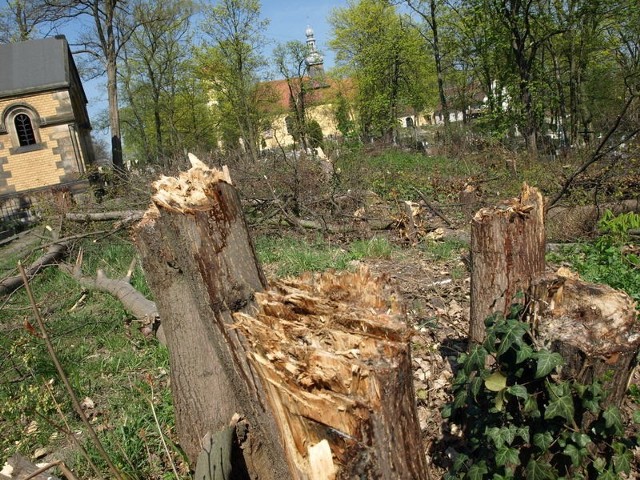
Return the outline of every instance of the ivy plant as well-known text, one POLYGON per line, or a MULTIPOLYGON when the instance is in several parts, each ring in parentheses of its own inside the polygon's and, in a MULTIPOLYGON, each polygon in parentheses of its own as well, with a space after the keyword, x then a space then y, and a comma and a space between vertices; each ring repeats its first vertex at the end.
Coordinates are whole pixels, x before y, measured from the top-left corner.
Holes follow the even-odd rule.
POLYGON ((453 385, 453 400, 443 409, 443 417, 460 426, 464 436, 464 446, 454 459, 446 479, 527 479, 536 480, 565 478, 578 479, 615 479, 630 472, 634 439, 625 439, 621 412, 616 406, 606 406, 602 379, 585 386, 573 380, 561 380, 558 371, 564 360, 558 353, 537 346, 532 336, 529 324, 521 320, 522 307, 514 306, 508 318, 493 316, 486 320, 486 340, 458 357, 458 369, 453 385))

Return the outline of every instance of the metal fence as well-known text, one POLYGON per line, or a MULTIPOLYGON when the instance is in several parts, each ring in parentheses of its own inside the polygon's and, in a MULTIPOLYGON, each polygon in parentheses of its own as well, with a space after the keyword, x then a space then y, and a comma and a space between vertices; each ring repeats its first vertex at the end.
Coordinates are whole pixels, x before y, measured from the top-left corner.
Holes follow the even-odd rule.
POLYGON ((33 203, 31 197, 24 195, 17 195, 8 197, 0 197, 0 239, 9 236, 22 230, 35 220, 35 216, 32 209, 33 203))

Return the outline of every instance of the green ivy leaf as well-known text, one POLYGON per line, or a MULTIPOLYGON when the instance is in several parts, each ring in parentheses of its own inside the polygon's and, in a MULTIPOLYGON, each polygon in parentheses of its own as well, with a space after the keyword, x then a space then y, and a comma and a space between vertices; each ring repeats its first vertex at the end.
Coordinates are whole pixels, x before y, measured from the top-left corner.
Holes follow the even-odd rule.
POLYGON ((631 468, 632 454, 626 447, 625 445, 620 442, 615 442, 613 445, 614 450, 616 453, 613 457, 613 461, 614 469, 617 474, 626 473, 624 474, 629 474, 631 468))
POLYGON ((571 435, 571 440, 581 448, 585 448, 588 444, 592 442, 591 437, 588 435, 584 433, 580 432, 573 432, 571 435))
POLYGON ((554 370, 557 366, 562 365, 564 361, 562 357, 559 353, 555 352, 551 352, 546 350, 541 350, 535 353, 535 357, 537 358, 536 371, 535 378, 538 379, 546 376, 554 370))
POLYGON ((543 432, 534 434, 533 440, 533 444, 539 448, 542 453, 546 453, 554 441, 553 437, 551 433, 547 431, 543 432))
POLYGON ((525 343, 522 343, 518 348, 516 354, 516 364, 521 363, 533 357, 534 351, 532 347, 525 343))
POLYGON ((501 341, 497 353, 498 355, 502 355, 515 344, 518 345, 522 344, 522 338, 526 331, 523 325, 523 322, 516 320, 510 320, 506 322, 506 327, 501 338, 501 341))
POLYGON ((478 376, 475 377, 470 380, 470 390, 473 397, 476 398, 479 394, 484 384, 483 379, 478 376))
POLYGON ((512 395, 516 397, 522 398, 525 402, 528 399, 529 395, 527 389, 522 385, 520 385, 516 384, 509 387, 508 386, 507 392, 512 395))
POLYGON ((467 473, 467 477, 471 480, 483 480, 488 471, 485 461, 481 461, 472 465, 467 473))
POLYGON ((634 423, 640 423, 640 410, 637 410, 633 412, 633 416, 632 416, 634 423))
POLYGON ((538 407, 538 403, 535 396, 531 395, 525 401, 524 408, 524 412, 533 418, 537 418, 540 417, 540 411, 538 407))
POLYGON ((622 418, 620 412, 618 408, 614 406, 609 406, 603 413, 603 417, 605 421, 605 426, 610 429, 613 429, 616 435, 622 435, 623 431, 622 418))
POLYGON ((577 468, 582 462, 587 453, 586 449, 581 449, 572 444, 568 444, 563 451, 564 454, 570 457, 572 465, 577 468))
POLYGON ((521 427, 516 429, 516 434, 521 437, 523 441, 528 444, 530 441, 530 433, 529 428, 530 427, 526 426, 525 427, 521 427))
POLYGON ((480 371, 484 369, 486 357, 488 354, 487 350, 482 346, 476 344, 468 355, 466 361, 463 366, 463 371, 468 375, 475 371, 480 371))
POLYGON ((500 392, 506 388, 506 383, 507 379, 501 372, 495 372, 485 379, 485 384, 486 388, 491 391, 496 392, 500 392))
POLYGON ((520 465, 519 450, 515 448, 506 447, 502 447, 496 452, 495 457, 496 464, 499 466, 512 465, 520 465))
POLYGON ((573 421, 574 413, 574 404, 572 396, 570 394, 566 394, 550 401, 545 411, 544 416, 545 420, 556 418, 554 417, 559 417, 563 418, 569 422, 573 421))
POLYGON ((605 470, 607 471, 604 471, 598 475, 597 480, 619 480, 619 477, 609 469, 605 470))
POLYGON ((540 461, 533 459, 527 464, 526 471, 526 480, 554 480, 558 477, 554 470, 550 464, 541 460, 540 461))
POLYGON ((602 473, 606 467, 607 463, 605 459, 601 457, 598 457, 594 459, 592 464, 594 468, 597 472, 602 473))

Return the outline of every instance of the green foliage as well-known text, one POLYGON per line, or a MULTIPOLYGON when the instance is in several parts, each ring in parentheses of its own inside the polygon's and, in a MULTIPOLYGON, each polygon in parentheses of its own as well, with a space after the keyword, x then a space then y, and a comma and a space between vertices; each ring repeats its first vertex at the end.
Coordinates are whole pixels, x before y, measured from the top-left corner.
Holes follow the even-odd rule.
POLYGON ((521 306, 515 306, 507 319, 495 315, 486 320, 486 339, 482 345, 474 345, 469 352, 458 356, 459 368, 453 384, 454 400, 443 409, 443 417, 462 426, 466 441, 464 450, 459 453, 446 478, 453 479, 492 478, 496 479, 617 478, 630 472, 631 449, 636 440, 625 439, 621 414, 618 408, 604 405, 606 393, 600 380, 588 385, 582 385, 573 380, 559 380, 557 370, 564 362, 558 353, 537 347, 531 336, 528 324, 520 320, 521 306))
POLYGON ((422 38, 416 30, 408 27, 407 23, 392 3, 375 0, 362 0, 350 3, 347 7, 334 9, 330 18, 334 31, 331 47, 336 51, 338 64, 342 64, 358 85, 356 107, 360 130, 367 136, 377 138, 390 138, 392 132, 397 129, 398 110, 408 105, 421 110, 427 103, 428 92, 433 92, 433 80, 432 60, 422 38))
POLYGON ((595 242, 582 244, 561 250, 558 254, 550 255, 550 261, 567 261, 586 280, 609 285, 615 288, 623 290, 635 299, 640 301, 640 276, 637 271, 640 267, 640 259, 637 248, 626 248, 626 244, 630 239, 628 230, 640 228, 640 215, 632 212, 616 216, 607 210, 598 224, 602 234, 595 242))

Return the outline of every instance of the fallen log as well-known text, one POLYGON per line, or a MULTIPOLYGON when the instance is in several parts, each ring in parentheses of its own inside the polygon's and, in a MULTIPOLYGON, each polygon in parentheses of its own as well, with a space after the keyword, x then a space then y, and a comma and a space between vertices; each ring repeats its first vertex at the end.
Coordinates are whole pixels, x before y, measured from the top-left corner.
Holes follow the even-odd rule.
POLYGON ((81 249, 74 266, 66 264, 60 265, 61 270, 69 274, 83 286, 88 289, 106 292, 117 298, 122 304, 126 311, 133 315, 141 324, 141 330, 145 335, 154 334, 162 344, 167 344, 160 323, 160 319, 155 302, 148 299, 131 285, 131 277, 135 264, 134 260, 124 278, 118 279, 109 278, 102 269, 97 270, 95 278, 83 276, 81 270, 83 254, 81 249))

